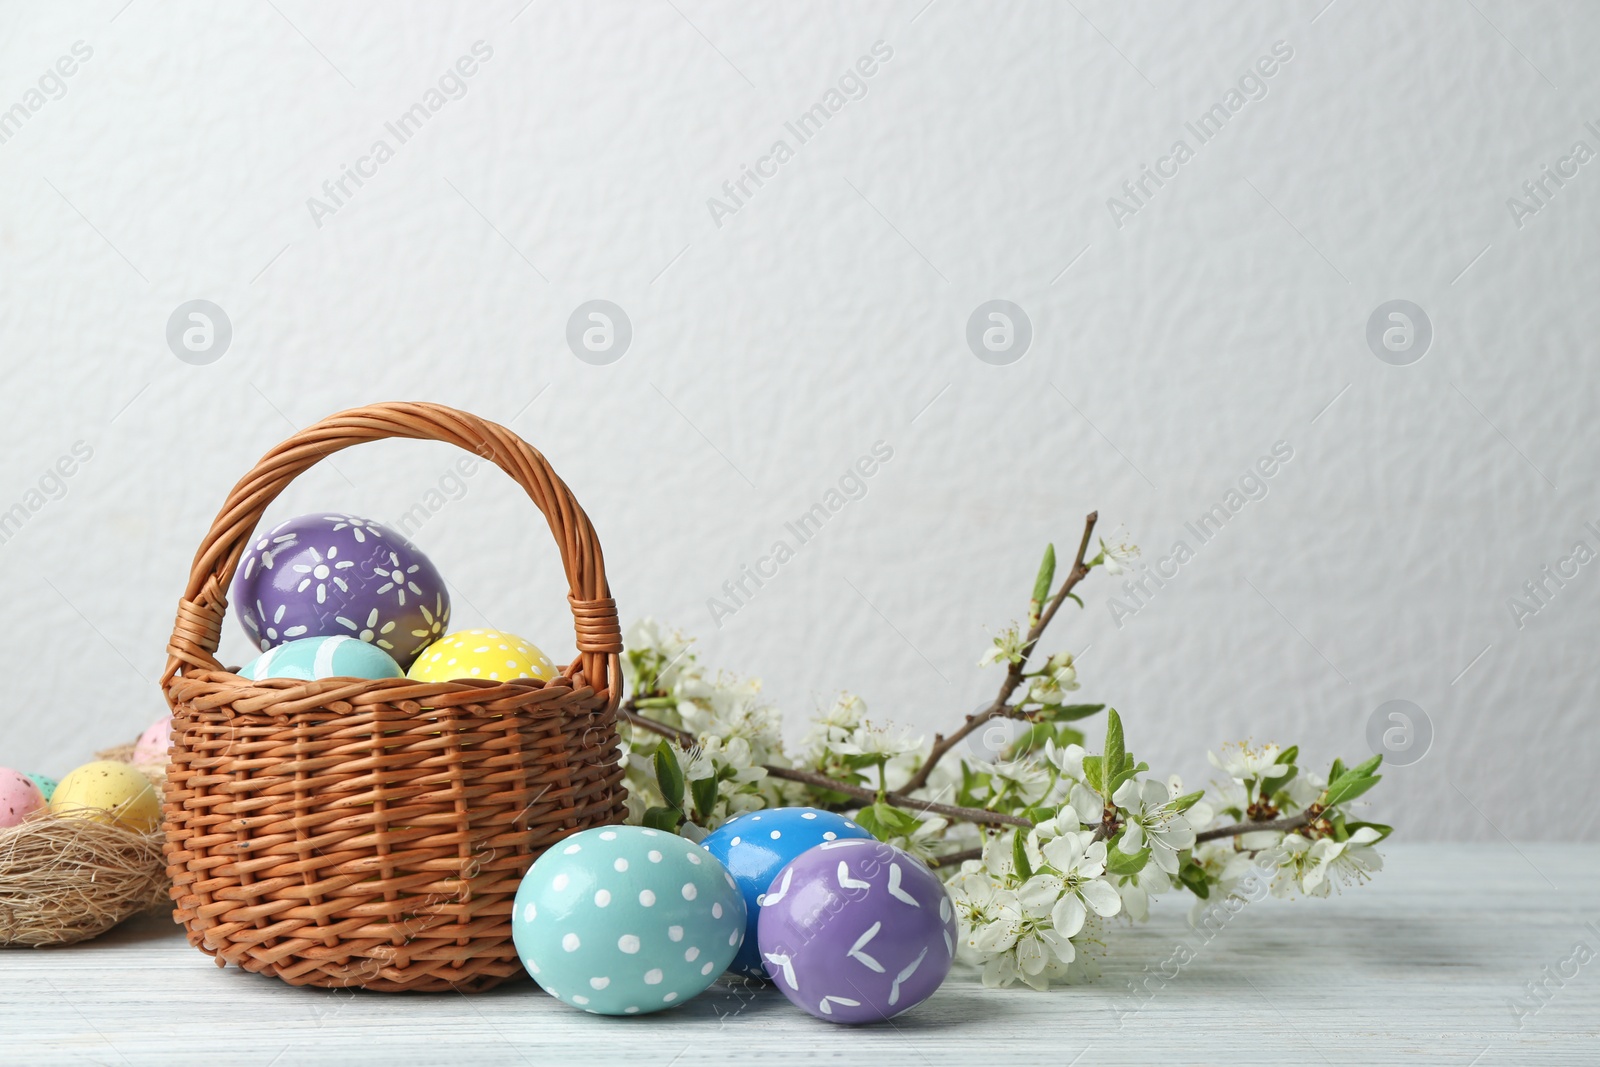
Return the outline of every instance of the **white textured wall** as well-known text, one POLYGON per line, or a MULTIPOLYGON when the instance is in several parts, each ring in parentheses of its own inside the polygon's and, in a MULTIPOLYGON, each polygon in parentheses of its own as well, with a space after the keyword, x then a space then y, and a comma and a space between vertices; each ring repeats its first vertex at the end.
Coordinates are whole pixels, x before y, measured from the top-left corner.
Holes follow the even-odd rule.
MULTIPOLYGON (((106 2, 0 7, 0 107, 24 106, 0 151, 0 347, 4 360, 0 507, 40 505, 0 548, 3 763, 58 773, 157 716, 164 643, 193 549, 233 480, 284 434, 336 409, 381 398, 434 399, 507 422, 548 454, 595 519, 625 617, 654 613, 702 634, 707 659, 766 677, 771 697, 796 716, 846 686, 880 715, 931 731, 983 700, 998 679, 974 667, 988 634, 1020 611, 1043 542, 1069 545, 1092 507, 1160 558, 1181 538, 1194 557, 1120 627, 1098 576, 1055 637, 1083 655, 1084 694, 1121 707, 1133 749, 1156 766, 1207 778, 1204 749, 1235 737, 1299 741, 1308 753, 1364 757, 1368 717, 1387 699, 1413 700, 1432 720, 1432 751, 1381 786, 1376 814, 1417 838, 1594 837, 1594 655, 1600 564, 1590 563, 1519 627, 1507 601, 1580 541, 1600 550, 1596 228, 1600 221, 1600 162, 1590 162, 1519 221, 1506 202, 1580 141, 1600 151, 1600 6, 1550 3, 1015 4, 504 3, 472 5, 106 2), (894 455, 752 601, 716 628, 706 602, 881 440, 894 455), (591 298, 617 302, 633 322, 632 347, 608 367, 578 361, 564 342, 568 315, 591 298), (210 366, 182 363, 165 344, 168 315, 191 298, 217 302, 233 322, 231 348, 210 366), (1035 337, 1020 362, 989 366, 966 347, 968 314, 995 297, 1023 307, 1035 337), (1435 336, 1421 361, 1393 367, 1368 350, 1367 317, 1392 298, 1421 305, 1435 336), (1185 530, 1281 441, 1293 455, 1206 545, 1185 530), (406 144, 384 130, 482 40, 493 53, 406 144), (1293 53, 1206 144, 1186 129, 1276 45, 1293 53), (806 144, 785 129, 882 41, 891 54, 806 144), (1119 227, 1106 201, 1182 137, 1195 154, 1119 227), (317 220, 306 203, 384 137, 396 151, 353 196, 317 220), (707 203, 782 138, 794 155, 730 214, 707 203), (80 40, 92 51, 53 100, 26 94, 80 40), (51 498, 28 493, 79 441, 93 453, 51 498)), ((553 545, 507 479, 483 470, 416 535, 457 586, 458 624, 489 620, 571 653, 553 545)), ((391 444, 350 452, 304 478, 273 514, 332 508, 394 518, 440 484, 454 458, 441 446, 391 444)))

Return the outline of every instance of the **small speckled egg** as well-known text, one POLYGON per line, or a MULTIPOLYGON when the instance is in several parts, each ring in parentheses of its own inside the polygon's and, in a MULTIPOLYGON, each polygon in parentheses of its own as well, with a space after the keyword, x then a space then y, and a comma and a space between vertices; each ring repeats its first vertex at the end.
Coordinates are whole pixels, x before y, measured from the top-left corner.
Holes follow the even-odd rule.
POLYGON ((435 682, 469 679, 500 681, 530 678, 548 681, 556 676, 557 670, 547 656, 531 642, 519 636, 491 629, 470 629, 448 634, 428 647, 410 667, 406 677, 416 681, 435 682))
POLYGON ((57 780, 34 772, 27 772, 27 777, 32 780, 39 789, 46 804, 50 801, 57 786, 57 780))
POLYGON ((166 762, 170 745, 171 717, 167 716, 152 724, 140 737, 136 743, 133 756, 133 763, 140 764, 166 762))
POLYGON ((130 765, 113 761, 95 761, 74 769, 59 782, 50 802, 50 811, 61 818, 75 817, 116 824, 137 832, 150 832, 160 827, 161 820, 160 803, 150 780, 130 765))
POLYGON ((25 818, 45 805, 46 800, 37 784, 27 775, 9 768, 0 768, 0 828, 14 827, 22 822, 25 818))
POLYGON ((802 853, 829 840, 871 838, 871 834, 840 814, 807 807, 786 807, 747 813, 727 822, 700 843, 729 870, 744 897, 749 914, 745 941, 734 962, 735 969, 749 976, 764 979, 768 976, 761 962, 756 938, 761 899, 780 870, 802 853))
POLYGON ((582 831, 549 848, 525 875, 516 897, 512 921, 514 943, 527 970, 549 994, 566 1003, 597 1014, 628 1015, 649 1013, 678 1005, 704 990, 728 967, 743 939, 747 917, 744 901, 727 869, 700 847, 675 834, 634 826, 610 826, 582 831))
POLYGON ((241 669, 240 675, 248 679, 284 678, 304 681, 336 677, 375 679, 403 677, 403 673, 395 660, 380 648, 350 637, 336 636, 299 639, 270 649, 241 669))
POLYGON ((762 960, 778 988, 798 1007, 825 1021, 849 1024, 886 1020, 921 1003, 936 991, 951 969, 958 930, 953 904, 939 878, 915 857, 886 843, 858 839, 827 842, 801 855, 782 870, 766 894, 757 930, 762 960))
POLYGON ((243 554, 230 596, 250 640, 262 651, 298 638, 343 635, 374 644, 391 655, 403 668, 449 627, 450 603, 444 580, 430 560, 401 534, 382 523, 345 514, 309 514, 287 520, 257 538, 243 554))

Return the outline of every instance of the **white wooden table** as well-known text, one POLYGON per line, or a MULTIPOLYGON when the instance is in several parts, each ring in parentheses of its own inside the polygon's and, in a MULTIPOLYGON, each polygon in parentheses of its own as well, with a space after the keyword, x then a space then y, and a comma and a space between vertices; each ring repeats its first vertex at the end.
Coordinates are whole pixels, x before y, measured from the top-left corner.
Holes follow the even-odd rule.
POLYGON ((726 1061, 1000 1065, 1004 1063, 1099 1064, 1600 1064, 1600 845, 1393 845, 1387 850, 1388 868, 1373 884, 1327 901, 1268 901, 1245 908, 1207 943, 1187 926, 1185 898, 1173 896, 1146 925, 1114 928, 1099 984, 1050 991, 985 989, 960 967, 934 998, 890 1024, 858 1028, 833 1027, 802 1014, 769 988, 757 994, 721 984, 675 1011, 640 1018, 606 1019, 573 1011, 524 982, 480 995, 390 995, 297 989, 234 969, 218 970, 161 914, 135 920, 97 942, 63 949, 0 951, 0 1063, 13 1064, 462 1064, 624 1063, 648 1067, 726 1061), (1195 957, 1180 968, 1167 964, 1182 939, 1195 957), (1580 941, 1597 957, 1583 966, 1573 959, 1580 941), (1529 997, 1528 982, 1546 982, 1543 1004, 1529 997), (1514 1002, 1539 1009, 1517 1019, 1514 1002))

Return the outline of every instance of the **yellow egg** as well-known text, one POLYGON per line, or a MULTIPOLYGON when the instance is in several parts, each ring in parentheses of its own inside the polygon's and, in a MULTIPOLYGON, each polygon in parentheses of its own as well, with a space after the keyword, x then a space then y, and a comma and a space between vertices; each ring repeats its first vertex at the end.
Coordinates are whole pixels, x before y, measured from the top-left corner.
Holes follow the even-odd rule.
POLYGON ((160 801, 151 782, 133 766, 115 761, 96 761, 81 766, 71 772, 58 783, 49 805, 52 814, 66 818, 85 818, 118 825, 137 832, 152 832, 161 825, 160 801))
POLYGON ((412 680, 432 682, 472 679, 499 681, 532 678, 548 681, 556 676, 557 670, 547 656, 530 641, 512 634, 490 629, 472 629, 447 634, 426 648, 410 667, 406 676, 412 680))

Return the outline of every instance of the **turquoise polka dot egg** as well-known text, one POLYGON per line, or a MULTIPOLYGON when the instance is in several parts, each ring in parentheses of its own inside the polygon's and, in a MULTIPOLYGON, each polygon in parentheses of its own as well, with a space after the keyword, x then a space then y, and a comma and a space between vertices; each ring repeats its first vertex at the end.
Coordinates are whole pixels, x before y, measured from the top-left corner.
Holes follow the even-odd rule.
POLYGON ((253 680, 283 678, 305 681, 336 677, 374 679, 403 677, 403 673, 398 664, 389 654, 372 644, 347 636, 304 637, 274 647, 256 658, 239 671, 240 676, 253 680))
POLYGON ((696 845, 672 833, 634 826, 609 826, 582 831, 547 849, 523 878, 513 908, 513 940, 525 968, 552 997, 589 1012, 608 1015, 644 1014, 673 1007, 704 991, 728 967, 742 944, 747 920, 746 905, 731 876, 720 862, 696 845))

